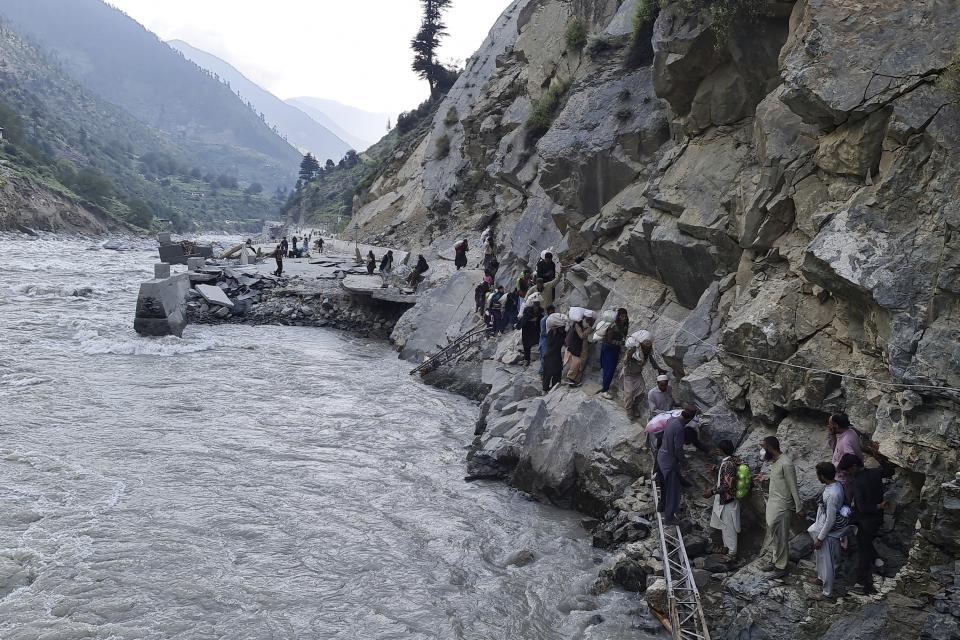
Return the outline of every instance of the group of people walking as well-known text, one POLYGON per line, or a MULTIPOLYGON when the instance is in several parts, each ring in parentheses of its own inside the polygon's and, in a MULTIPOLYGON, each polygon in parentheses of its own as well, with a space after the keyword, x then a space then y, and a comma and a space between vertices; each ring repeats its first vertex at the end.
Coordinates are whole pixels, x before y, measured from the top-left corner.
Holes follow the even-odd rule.
MULTIPOLYGON (((380 274, 385 276, 393 272, 394 256, 392 250, 388 250, 379 261, 379 270, 380 274)), ((378 261, 372 249, 367 253, 366 262, 366 271, 370 275, 374 274, 378 267, 378 261)))
MULTIPOLYGON (((812 539, 817 574, 816 581, 823 589, 813 597, 817 600, 835 600, 835 582, 842 549, 855 537, 857 564, 855 573, 860 593, 866 595, 874 593, 873 574, 877 553, 874 542, 881 528, 886 507, 883 480, 893 476, 895 469, 873 443, 863 444, 861 434, 853 428, 846 413, 836 413, 828 418, 828 437, 833 453, 832 459, 816 464, 816 475, 823 488, 818 499, 815 518, 806 530, 812 539), (865 468, 864 453, 869 453, 878 463, 878 468, 865 468)), ((777 436, 766 436, 759 445, 768 472, 756 476, 736 453, 730 440, 721 440, 715 447, 720 456, 715 483, 703 496, 713 498, 709 525, 720 532, 724 553, 730 561, 737 558, 741 527, 740 508, 752 485, 768 482, 765 512, 766 533, 761 553, 764 563, 760 569, 774 579, 782 579, 789 574, 790 543, 794 516, 805 521, 807 516, 800 494, 794 460, 782 450, 777 436)), ((657 474, 662 493, 660 507, 665 525, 675 525, 683 489, 692 485, 684 477, 685 459, 684 444, 692 444, 689 425, 697 416, 696 407, 685 407, 679 414, 669 419, 655 448, 657 474)))
MULTIPOLYGON (((283 272, 283 260, 286 258, 298 258, 309 257, 309 251, 310 241, 313 236, 313 231, 299 237, 294 235, 289 242, 286 236, 282 237, 272 253, 276 263, 276 270, 272 273, 279 277, 283 272)), ((315 241, 315 246, 318 251, 322 251, 324 243, 323 238, 318 236, 315 241)))

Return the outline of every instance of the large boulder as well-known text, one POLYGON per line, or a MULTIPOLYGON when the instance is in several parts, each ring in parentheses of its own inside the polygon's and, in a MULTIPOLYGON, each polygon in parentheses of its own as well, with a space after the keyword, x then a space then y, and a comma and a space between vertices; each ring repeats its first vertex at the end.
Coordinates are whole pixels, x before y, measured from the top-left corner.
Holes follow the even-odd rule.
POLYGON ((400 318, 391 335, 391 340, 398 346, 402 358, 420 360, 437 352, 468 330, 478 325, 479 320, 475 313, 474 291, 477 284, 481 282, 483 274, 476 270, 463 270, 454 273, 436 285, 418 292, 418 303, 400 318))
POLYGON ((570 97, 548 131, 537 143, 537 151, 540 157, 540 184, 551 198, 566 209, 566 224, 578 227, 587 219, 601 212, 604 206, 643 172, 649 159, 669 137, 669 126, 664 103, 651 94, 649 69, 642 69, 627 74, 609 73, 584 79, 570 89, 570 97))
POLYGON ((960 14, 952 2, 905 3, 900 0, 875 0, 867 9, 860 0, 806 0, 796 3, 791 36, 781 56, 781 74, 788 89, 784 97, 786 103, 807 121, 833 126, 869 115, 898 96, 908 93, 925 82, 930 75, 944 68, 956 48, 956 35, 960 29, 960 14), (849 20, 853 14, 864 16, 864 20, 849 20), (904 41, 912 42, 912 46, 903 48, 904 41))
POLYGON ((514 486, 530 493, 544 495, 557 503, 570 505, 593 516, 602 516, 610 505, 637 476, 648 473, 652 463, 641 426, 628 420, 622 408, 610 402, 588 397, 580 389, 558 388, 530 406, 524 417, 525 439, 519 462, 511 480, 514 486))

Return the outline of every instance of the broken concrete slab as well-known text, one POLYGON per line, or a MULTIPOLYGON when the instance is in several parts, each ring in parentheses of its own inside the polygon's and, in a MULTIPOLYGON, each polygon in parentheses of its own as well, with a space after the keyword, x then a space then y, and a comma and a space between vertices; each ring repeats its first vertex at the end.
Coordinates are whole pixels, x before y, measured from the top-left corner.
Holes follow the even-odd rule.
POLYGON ((138 334, 152 336, 181 335, 187 323, 186 313, 186 299, 190 288, 188 274, 179 274, 163 280, 152 280, 141 285, 137 301, 134 328, 138 334))
POLYGON ((218 305, 229 308, 233 308, 234 304, 226 294, 219 287, 210 285, 198 284, 195 288, 208 303, 218 305))

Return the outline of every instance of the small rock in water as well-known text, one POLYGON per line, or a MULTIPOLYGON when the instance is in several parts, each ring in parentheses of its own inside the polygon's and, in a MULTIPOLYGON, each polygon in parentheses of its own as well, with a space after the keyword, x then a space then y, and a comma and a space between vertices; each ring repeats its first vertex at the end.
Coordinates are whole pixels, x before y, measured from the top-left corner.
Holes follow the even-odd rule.
POLYGON ((511 554, 506 561, 505 566, 512 566, 522 567, 529 564, 535 560, 535 554, 530 550, 524 549, 511 554))

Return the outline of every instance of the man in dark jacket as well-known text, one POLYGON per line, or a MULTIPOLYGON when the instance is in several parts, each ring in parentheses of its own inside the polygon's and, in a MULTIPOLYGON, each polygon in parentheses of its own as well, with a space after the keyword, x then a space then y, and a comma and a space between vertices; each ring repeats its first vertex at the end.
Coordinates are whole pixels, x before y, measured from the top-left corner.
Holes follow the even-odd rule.
POLYGON ((388 250, 381 260, 379 267, 381 273, 391 273, 394 259, 392 250, 388 250))
POLYGON ((547 339, 546 350, 543 361, 543 372, 542 376, 544 393, 546 393, 557 384, 561 381, 563 364, 562 359, 562 349, 565 343, 566 337, 566 329, 562 326, 558 326, 547 330, 547 339))
POLYGON ((409 285, 414 289, 416 289, 418 285, 423 279, 423 274, 427 272, 429 269, 428 263, 422 254, 419 254, 417 262, 407 279, 409 285))
POLYGON ((698 409, 693 406, 686 406, 678 417, 671 418, 664 431, 662 443, 657 453, 657 462, 663 478, 663 488, 660 509, 663 514, 663 525, 675 525, 675 514, 679 510, 682 487, 684 483, 682 476, 685 458, 683 449, 686 437, 685 432, 686 425, 697 415, 698 409))
POLYGON ((531 348, 539 343, 540 335, 540 321, 543 316, 543 310, 541 309, 539 301, 534 301, 533 304, 524 309, 521 320, 521 339, 524 357, 525 366, 529 365, 531 361, 531 348))
POLYGON ((536 266, 536 277, 543 280, 545 282, 551 282, 556 276, 556 265, 553 259, 552 253, 547 252, 542 259, 539 260, 536 266))
POLYGON ((273 254, 276 262, 277 268, 274 274, 279 277, 283 274, 283 258, 285 254, 282 244, 281 244, 276 247, 273 254))
POLYGON ((519 321, 518 317, 519 307, 519 295, 516 289, 506 295, 501 324, 500 331, 502 334, 509 328, 517 328, 519 321))
POLYGON ((489 285, 485 282, 481 282, 475 289, 475 303, 476 313, 482 316, 484 313, 484 307, 486 296, 489 291, 489 285))
POLYGON ((874 593, 873 576, 873 566, 878 555, 874 545, 874 541, 883 523, 883 514, 887 504, 884 498, 884 479, 892 477, 895 473, 895 468, 886 457, 879 453, 875 448, 869 451, 880 464, 879 468, 864 468, 862 460, 852 454, 846 454, 841 458, 839 468, 851 479, 852 500, 857 528, 857 550, 858 556, 857 581, 865 595, 874 593))
POLYGON ((491 320, 490 319, 491 334, 496 335, 503 332, 503 323, 502 319, 503 315, 503 306, 505 295, 503 286, 498 286, 496 290, 491 296, 488 309, 491 320))

